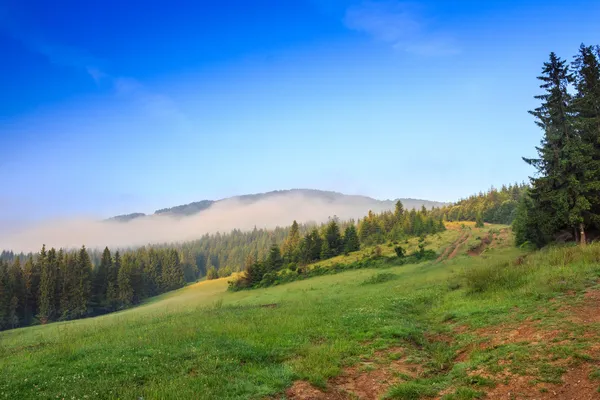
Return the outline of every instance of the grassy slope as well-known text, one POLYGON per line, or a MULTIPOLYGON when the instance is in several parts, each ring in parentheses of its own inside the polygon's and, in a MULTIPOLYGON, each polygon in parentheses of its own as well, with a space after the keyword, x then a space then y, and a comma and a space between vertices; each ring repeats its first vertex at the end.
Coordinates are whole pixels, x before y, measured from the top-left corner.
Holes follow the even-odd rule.
MULTIPOLYGON (((420 366, 418 377, 396 384, 387 392, 391 397, 407 399, 447 392, 446 398, 471 398, 481 391, 490 391, 514 373, 542 382, 557 382, 572 363, 597 363, 589 351, 599 342, 597 324, 576 323, 565 318, 565 306, 581 303, 586 287, 596 285, 600 272, 600 245, 589 246, 585 251, 564 248, 531 255, 514 267, 503 262, 516 260, 523 252, 510 246, 510 238, 504 236, 494 241, 478 258, 461 255, 451 260, 377 270, 367 269, 320 277, 266 289, 231 293, 226 292, 226 280, 202 282, 165 295, 141 307, 97 318, 28 328, 0 333, 0 398, 140 398, 149 399, 162 398, 262 398, 283 393, 297 380, 305 380, 323 388, 348 365, 355 365, 373 358, 379 349, 402 346, 404 358, 420 366), (503 343, 497 332, 516 324, 535 323, 535 329, 553 331, 552 340, 503 343)), ((428 247, 441 252, 465 234, 470 234, 458 253, 463 254, 496 227, 463 231, 458 226, 428 240, 428 247)), ((391 247, 383 246, 384 252, 394 252, 391 247)))

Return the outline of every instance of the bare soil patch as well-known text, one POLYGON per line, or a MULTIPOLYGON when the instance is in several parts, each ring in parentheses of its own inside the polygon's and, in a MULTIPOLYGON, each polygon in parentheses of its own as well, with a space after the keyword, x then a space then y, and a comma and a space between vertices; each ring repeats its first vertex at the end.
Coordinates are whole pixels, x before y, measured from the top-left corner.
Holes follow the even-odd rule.
POLYGON ((596 400, 600 398, 600 394, 598 391, 599 384, 589 379, 589 376, 592 371, 592 366, 588 364, 581 364, 571 368, 563 375, 561 384, 536 383, 535 378, 528 376, 510 375, 507 377, 508 383, 500 383, 494 388, 487 392, 487 398, 492 399, 549 399, 572 400, 596 400))
POLYGON ((594 289, 596 290, 588 290, 584 296, 584 299, 582 303, 575 306, 565 308, 561 311, 567 313, 567 318, 572 322, 585 325, 589 324, 600 323, 600 290, 594 289))
POLYGON ((301 400, 306 400, 310 399, 321 400, 359 399, 374 400, 378 399, 387 392, 390 387, 402 381, 404 376, 417 377, 421 372, 421 366, 406 362, 403 358, 391 361, 382 359, 383 357, 402 353, 404 349, 394 348, 376 353, 373 360, 364 361, 359 365, 346 368, 340 376, 330 379, 325 390, 319 389, 304 381, 297 381, 285 394, 288 399, 301 400))
POLYGON ((468 251, 469 256, 478 256, 482 254, 492 242, 493 240, 493 233, 489 233, 488 236, 485 237, 481 239, 481 243, 475 248, 468 251))

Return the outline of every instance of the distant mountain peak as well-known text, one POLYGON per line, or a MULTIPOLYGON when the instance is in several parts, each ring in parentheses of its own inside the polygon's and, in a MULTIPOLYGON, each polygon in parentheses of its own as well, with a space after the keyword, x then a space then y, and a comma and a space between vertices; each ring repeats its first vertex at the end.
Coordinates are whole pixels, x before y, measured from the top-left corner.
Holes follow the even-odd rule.
MULTIPOLYGON (((178 217, 185 217, 199 213, 212 207, 214 204, 225 201, 237 201, 247 204, 251 204, 263 200, 280 196, 293 195, 300 195, 317 200, 329 202, 341 201, 346 200, 350 203, 363 205, 376 211, 387 209, 392 209, 398 200, 402 201, 406 209, 420 208, 424 205, 427 208, 438 207, 444 205, 445 203, 433 201, 409 198, 401 198, 393 200, 379 200, 363 195, 347 195, 339 192, 310 189, 295 188, 286 190, 276 190, 263 193, 240 195, 218 200, 204 200, 162 209, 155 211, 154 215, 168 215, 178 217)), ((126 222, 139 218, 146 217, 146 214, 140 213, 133 213, 131 214, 121 215, 110 218, 111 221, 126 222)))

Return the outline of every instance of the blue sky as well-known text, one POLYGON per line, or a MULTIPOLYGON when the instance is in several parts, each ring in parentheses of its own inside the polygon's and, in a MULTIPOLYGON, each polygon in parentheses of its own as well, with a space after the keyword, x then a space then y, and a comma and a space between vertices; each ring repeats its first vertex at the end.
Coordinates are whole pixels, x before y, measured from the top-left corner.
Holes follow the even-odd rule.
POLYGON ((526 111, 536 106, 533 96, 539 92, 535 78, 551 50, 569 59, 581 43, 600 44, 600 4, 596 1, 491 1, 421 2, 321 0, 195 1, 104 1, 100 2, 0 0, 0 88, 0 180, 0 223, 81 215, 106 216, 137 211, 146 212, 191 201, 288 188, 317 188, 384 198, 410 197, 450 201, 496 185, 525 180, 532 172, 520 158, 532 155, 541 135, 526 111))

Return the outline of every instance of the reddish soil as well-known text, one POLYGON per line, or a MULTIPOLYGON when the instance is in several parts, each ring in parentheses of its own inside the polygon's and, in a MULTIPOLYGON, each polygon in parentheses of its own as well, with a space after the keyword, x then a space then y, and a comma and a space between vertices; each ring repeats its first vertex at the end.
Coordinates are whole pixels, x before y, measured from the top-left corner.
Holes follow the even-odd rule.
POLYGON ((556 330, 543 330, 530 320, 526 320, 518 326, 503 325, 494 327, 482 328, 475 331, 477 336, 488 339, 480 345, 484 348, 488 348, 510 343, 527 342, 534 345, 540 343, 546 343, 550 342, 560 335, 562 331, 556 330))
POLYGON ((469 233, 465 232, 454 242, 444 250, 443 254, 439 256, 436 262, 440 262, 446 259, 449 259, 454 258, 457 254, 458 249, 469 237, 469 233))
POLYGON ((355 366, 346 368, 340 376, 330 379, 325 390, 318 389, 304 381, 297 381, 285 394, 288 399, 299 400, 313 399, 318 400, 342 400, 357 399, 376 400, 386 393, 391 386, 402 381, 401 375, 415 377, 419 375, 421 371, 420 366, 408 363, 401 358, 390 362, 382 362, 381 358, 386 354, 401 354, 404 350, 396 348, 377 353, 374 360, 362 362, 362 367, 355 366))
POLYGON ((512 400, 525 399, 549 399, 572 400, 598 400, 600 397, 598 390, 599 382, 590 380, 589 376, 592 371, 592 366, 588 364, 581 364, 577 366, 569 369, 562 377, 563 384, 536 383, 534 377, 526 376, 512 375, 508 374, 507 378, 508 384, 501 383, 487 393, 487 398, 492 399, 508 399, 512 400))
POLYGON ((481 242, 476 248, 469 250, 468 254, 471 256, 477 256, 481 255, 492 242, 493 240, 493 233, 489 233, 488 236, 485 237, 481 239, 481 242))
POLYGON ((600 323, 600 290, 589 290, 585 295, 582 303, 573 307, 568 307, 562 310, 564 312, 568 315, 567 318, 572 322, 585 325, 591 324, 600 323))
POLYGON ((456 244, 453 251, 450 254, 447 259, 450 260, 457 256, 459 252, 461 247, 467 242, 470 237, 470 235, 469 233, 465 233, 467 234, 463 235, 460 242, 456 244))

